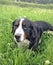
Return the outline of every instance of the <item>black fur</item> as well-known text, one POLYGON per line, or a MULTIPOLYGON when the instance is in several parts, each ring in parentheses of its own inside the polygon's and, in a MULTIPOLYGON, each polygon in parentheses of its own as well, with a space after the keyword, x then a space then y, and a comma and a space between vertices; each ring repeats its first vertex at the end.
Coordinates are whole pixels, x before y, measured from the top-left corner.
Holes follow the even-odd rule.
MULTIPOLYGON (((51 24, 48 23, 43 21, 38 21, 32 22, 29 20, 25 18, 24 21, 26 23, 25 27, 28 29, 25 30, 23 26, 23 29, 26 34, 27 34, 27 38, 30 42, 29 47, 29 49, 33 48, 31 49, 34 50, 37 48, 38 44, 39 41, 43 32, 48 30, 53 31, 53 26, 52 28, 51 24)), ((16 19, 13 23, 12 31, 14 34, 15 29, 14 31, 14 25, 16 21, 16 19)), ((18 21, 18 20, 17 19, 17 21, 18 21)))

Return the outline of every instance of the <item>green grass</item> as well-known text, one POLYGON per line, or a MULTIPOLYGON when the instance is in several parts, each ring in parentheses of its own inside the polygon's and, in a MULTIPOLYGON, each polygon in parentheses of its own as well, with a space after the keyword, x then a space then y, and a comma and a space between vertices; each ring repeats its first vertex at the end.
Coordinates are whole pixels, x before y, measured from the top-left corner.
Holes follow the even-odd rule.
POLYGON ((38 52, 35 51, 35 52, 31 50, 26 49, 22 47, 20 48, 18 48, 14 42, 12 33, 11 32, 12 22, 17 18, 24 17, 25 16, 29 19, 34 21, 37 20, 43 20, 49 22, 52 26, 53 24, 53 9, 48 9, 34 8, 29 8, 31 7, 25 8, 27 7, 23 8, 16 6, 9 6, 11 5, 5 6, 7 5, 4 6, 0 5, 0 65, 46 65, 45 62, 47 60, 51 61, 50 62, 50 65, 53 65, 53 35, 47 33, 43 34, 41 38, 42 42, 41 43, 38 47, 37 50, 38 48, 38 52))

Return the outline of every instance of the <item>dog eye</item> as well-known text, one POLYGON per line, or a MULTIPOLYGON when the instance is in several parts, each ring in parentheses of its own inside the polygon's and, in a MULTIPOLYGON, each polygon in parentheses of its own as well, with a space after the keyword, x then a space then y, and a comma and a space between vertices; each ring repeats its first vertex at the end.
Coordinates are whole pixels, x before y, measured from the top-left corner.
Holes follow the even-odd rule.
POLYGON ((19 24, 18 24, 16 25, 14 26, 17 27, 18 27, 19 24))
POLYGON ((14 25, 17 27, 19 25, 14 25))
POLYGON ((25 30, 27 29, 25 21, 24 23, 23 21, 22 25, 25 30))

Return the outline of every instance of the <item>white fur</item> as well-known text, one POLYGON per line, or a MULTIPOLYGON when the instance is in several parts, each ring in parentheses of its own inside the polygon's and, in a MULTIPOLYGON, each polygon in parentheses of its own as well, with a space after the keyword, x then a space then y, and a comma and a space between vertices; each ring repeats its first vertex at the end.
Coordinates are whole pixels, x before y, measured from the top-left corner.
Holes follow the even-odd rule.
POLYGON ((22 23, 24 20, 24 18, 22 18, 19 23, 19 26, 16 30, 14 35, 20 35, 20 39, 18 40, 23 41, 24 39, 24 30, 22 28, 22 23))

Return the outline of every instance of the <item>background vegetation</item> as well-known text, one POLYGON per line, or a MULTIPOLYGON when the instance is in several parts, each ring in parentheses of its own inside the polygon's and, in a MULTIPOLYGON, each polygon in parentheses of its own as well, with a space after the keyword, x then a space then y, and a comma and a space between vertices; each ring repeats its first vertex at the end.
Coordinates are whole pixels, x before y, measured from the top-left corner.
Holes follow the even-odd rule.
MULTIPOLYGON (((29 3, 48 4, 48 3, 50 4, 53 3, 53 0, 2 0, 2 1, 7 2, 9 1, 11 2, 12 1, 12 2, 29 2, 29 3)), ((1 1, 1 0, 0 0, 1 1)))
POLYGON ((42 4, 36 4, 30 3, 32 4, 26 3, 32 6, 23 7, 25 6, 21 7, 23 6, 19 6, 20 4, 20 2, 18 6, 18 3, 14 4, 10 3, 12 4, 8 4, 6 1, 5 4, 0 4, 0 65, 48 65, 44 62, 47 60, 51 61, 50 62, 50 65, 53 65, 53 35, 48 33, 43 33, 41 39, 42 40, 40 44, 38 45, 37 52, 35 50, 35 52, 31 50, 29 50, 26 48, 22 47, 18 48, 14 41, 13 36, 11 32, 12 22, 16 19, 22 17, 27 17, 29 19, 33 21, 39 20, 43 20, 49 22, 52 26, 53 24, 53 7, 52 9, 53 4, 51 7, 49 4, 42 5, 44 4, 40 5, 42 4), (35 7, 32 7, 33 6, 35 7), (46 7, 43 7, 44 6, 46 7))

